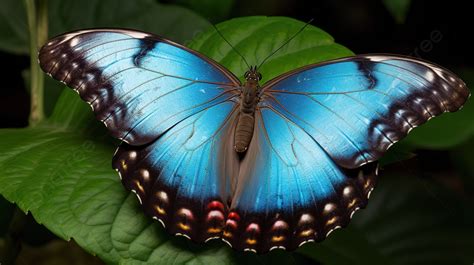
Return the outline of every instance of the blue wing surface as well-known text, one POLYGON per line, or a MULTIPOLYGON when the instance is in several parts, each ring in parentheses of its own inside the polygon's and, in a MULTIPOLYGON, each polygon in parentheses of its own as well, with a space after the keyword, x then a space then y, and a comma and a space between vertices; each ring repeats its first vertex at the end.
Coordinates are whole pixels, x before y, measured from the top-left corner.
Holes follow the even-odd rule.
POLYGON ((304 243, 322 239, 333 230, 346 225, 351 216, 357 209, 365 207, 368 196, 374 185, 375 166, 371 164, 361 170, 348 170, 338 166, 324 150, 303 130, 296 124, 269 108, 262 107, 256 115, 256 126, 253 138, 246 155, 242 162, 233 199, 224 237, 234 248, 264 252, 277 248, 294 249, 304 243))
POLYGON ((201 242, 221 235, 227 212, 227 202, 231 185, 229 176, 236 173, 231 171, 236 169, 237 157, 232 148, 232 142, 227 140, 232 134, 235 127, 234 119, 236 112, 236 108, 233 102, 225 102, 213 106, 185 119, 174 126, 152 143, 142 146, 135 146, 124 143, 118 148, 113 160, 113 166, 122 177, 123 184, 129 189, 136 193, 146 213, 163 224, 170 233, 183 235, 196 241, 201 242))
POLYGON ((224 102, 237 95, 239 83, 233 75, 218 64, 187 48, 153 35, 131 30, 100 29, 73 32, 54 38, 40 50, 39 59, 42 69, 54 78, 63 82, 77 91, 83 99, 91 105, 98 119, 106 125, 113 136, 133 145, 141 145, 151 142, 178 122, 211 106, 224 102))
POLYGON ((221 234, 227 212, 227 202, 230 192, 230 175, 234 175, 238 164, 237 157, 232 148, 229 135, 232 131, 240 83, 231 73, 216 63, 193 51, 172 42, 150 34, 131 30, 107 29, 98 29, 74 32, 54 38, 41 49, 39 55, 40 65, 45 72, 76 90, 84 101, 90 104, 98 119, 104 123, 113 136, 124 141, 114 154, 113 167, 119 172, 123 184, 137 195, 145 212, 165 225, 171 233, 184 235, 196 241, 203 241, 221 234))
POLYGON ((422 60, 405 57, 374 54, 376 55, 362 55, 309 66, 301 68, 270 81, 264 85, 261 104, 269 107, 291 120, 312 137, 339 165, 349 168, 355 168, 380 158, 392 144, 406 136, 411 129, 444 112, 457 111, 464 103, 470 94, 464 82, 452 73, 441 67, 422 60))

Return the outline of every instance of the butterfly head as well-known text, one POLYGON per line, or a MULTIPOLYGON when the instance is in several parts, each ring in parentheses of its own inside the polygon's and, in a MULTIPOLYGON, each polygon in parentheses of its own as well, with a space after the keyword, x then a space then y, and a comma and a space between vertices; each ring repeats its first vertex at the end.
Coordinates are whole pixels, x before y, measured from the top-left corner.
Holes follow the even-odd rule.
POLYGON ((262 75, 257 71, 257 67, 255 66, 251 66, 249 70, 245 72, 244 77, 247 81, 252 81, 257 82, 261 80, 262 79, 262 75))

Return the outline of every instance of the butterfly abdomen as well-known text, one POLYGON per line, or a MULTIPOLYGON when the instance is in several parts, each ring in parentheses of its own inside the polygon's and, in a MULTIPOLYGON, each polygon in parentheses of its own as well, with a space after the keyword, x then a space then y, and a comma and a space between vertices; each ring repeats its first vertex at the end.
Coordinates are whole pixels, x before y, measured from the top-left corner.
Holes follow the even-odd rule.
POLYGON ((257 102, 257 90, 258 86, 257 82, 248 81, 242 88, 242 94, 240 98, 240 111, 234 137, 234 147, 235 151, 240 153, 246 151, 251 141, 254 129, 255 119, 255 109, 257 102))
POLYGON ((235 133, 235 143, 234 148, 236 152, 242 152, 246 151, 251 140, 254 128, 254 113, 250 114, 248 113, 240 112, 240 114, 238 120, 237 127, 235 133))

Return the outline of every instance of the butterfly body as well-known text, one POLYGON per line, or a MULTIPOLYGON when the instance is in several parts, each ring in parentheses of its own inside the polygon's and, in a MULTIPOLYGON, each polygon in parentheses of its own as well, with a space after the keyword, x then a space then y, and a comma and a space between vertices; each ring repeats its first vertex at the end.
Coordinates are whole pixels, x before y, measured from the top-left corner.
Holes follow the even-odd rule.
POLYGON ((236 152, 241 153, 246 151, 250 143, 253 134, 255 122, 255 112, 259 99, 258 94, 260 91, 259 81, 261 78, 261 74, 257 71, 256 67, 251 67, 245 74, 246 81, 242 87, 240 98, 240 107, 239 114, 234 140, 234 148, 236 152))
POLYGON ((276 248, 295 249, 304 243, 323 240, 333 230, 347 225, 355 211, 366 206, 377 175, 377 160, 395 143, 407 135, 410 130, 435 116, 460 109, 470 94, 464 82, 448 70, 426 61, 403 56, 380 54, 359 55, 301 67, 259 85, 260 75, 255 67, 249 68, 244 85, 223 66, 195 51, 152 34, 124 29, 97 29, 73 32, 54 38, 41 49, 39 55, 40 65, 45 72, 76 90, 82 99, 90 104, 98 119, 104 123, 113 136, 123 141, 113 156, 112 166, 118 172, 125 187, 136 194, 145 213, 163 224, 170 233, 188 237, 199 242, 219 237, 236 249, 262 253, 276 248))

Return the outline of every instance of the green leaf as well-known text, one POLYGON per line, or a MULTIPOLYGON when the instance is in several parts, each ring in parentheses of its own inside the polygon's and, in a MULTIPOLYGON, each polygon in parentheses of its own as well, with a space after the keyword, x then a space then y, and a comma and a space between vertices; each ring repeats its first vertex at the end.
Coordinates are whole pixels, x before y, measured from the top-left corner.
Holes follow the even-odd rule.
POLYGON ((462 182, 462 186, 464 190, 470 198, 474 199, 474 193, 473 195, 474 187, 474 136, 470 139, 461 145, 457 146, 451 150, 450 149, 451 160, 455 167, 459 173, 462 182))
MULTIPOLYGON (((48 0, 49 30, 50 36, 55 36, 73 30, 96 27, 128 27, 163 35, 170 39, 181 42, 189 41, 197 34, 210 26, 206 20, 187 9, 174 5, 160 4, 152 0, 137 0, 133 1, 121 0, 96 0, 86 1, 72 0, 68 1, 56 0, 48 0)), ((25 12, 21 1, 15 0, 3 0, 2 7, 0 11, 0 48, 10 52, 28 54, 28 34, 25 12)))
POLYGON ((24 8, 23 1, 13 0, 2 0, 0 11, 0 49, 10 52, 15 53, 22 54, 26 54, 29 52, 28 43, 28 29, 27 25, 26 12, 24 8))
POLYGON ((211 25, 204 19, 190 10, 175 5, 161 4, 151 0, 137 0, 133 1, 121 0, 94 0, 85 2, 77 0, 72 1, 50 0, 49 5, 50 29, 51 35, 61 34, 67 31, 93 27, 125 27, 137 29, 165 36, 169 39, 180 42, 184 42, 193 38, 195 34, 208 28, 211 25))
POLYGON ((409 10, 411 2, 411 0, 383 0, 383 2, 385 6, 394 18, 395 19, 397 23, 402 24, 405 22, 407 14, 409 10))
POLYGON ((407 160, 416 156, 413 146, 401 143, 398 143, 389 149, 385 155, 379 160, 379 164, 382 168, 383 167, 387 165, 402 161, 407 160))
MULTIPOLYGON (((30 211, 35 219, 60 237, 66 239, 72 238, 83 248, 111 264, 260 264, 295 264, 303 259, 300 254, 276 252, 263 256, 235 252, 219 241, 198 246, 186 239, 168 235, 159 224, 143 214, 135 198, 123 188, 116 172, 111 169, 111 159, 117 143, 105 134, 104 126, 95 120, 89 107, 71 90, 64 90, 50 119, 35 128, 0 130, 0 193, 11 202, 15 202, 24 211, 30 211)), ((287 18, 250 17, 231 20, 218 25, 229 40, 254 64, 261 60, 302 27, 305 23, 287 18)), ((270 59, 262 69, 266 80, 295 67, 352 54, 349 50, 335 43, 331 37, 322 30, 309 26, 287 46, 270 59)), ((241 58, 211 29, 192 42, 193 47, 219 61, 241 76, 244 70, 241 58)))
MULTIPOLYGON (((407 138, 403 140, 403 144, 407 144, 415 148, 438 149, 447 149, 463 143, 474 137, 474 124, 473 120, 474 114, 474 103, 471 97, 459 112, 444 114, 431 120, 426 124, 418 128, 415 128, 407 138)), ((458 72, 469 87, 474 87, 474 69, 464 69, 458 72)))
POLYGON ((387 172, 381 171, 382 176, 369 202, 368 208, 355 215, 349 228, 337 231, 317 247, 311 245, 302 247, 299 252, 318 260, 323 264, 340 265, 352 264, 357 265, 378 265, 382 264, 399 265, 423 265, 468 264, 472 263, 472 249, 474 249, 474 207, 469 201, 453 193, 448 189, 435 184, 426 182, 414 176, 408 176, 399 172, 387 172))
MULTIPOLYGON (((237 54, 236 50, 243 55, 250 65, 259 65, 263 60, 303 27, 305 23, 289 18, 256 16, 232 19, 217 25, 218 29, 234 48, 229 46, 215 30, 210 30, 200 35, 190 43, 189 47, 196 50, 221 63, 243 81, 243 75, 248 68, 242 58, 237 54)), ((287 45, 267 60, 260 70, 263 76, 262 83, 281 74, 302 66, 327 60, 353 55, 351 51, 341 45, 337 44, 329 34, 318 28, 309 25, 287 45)))
MULTIPOLYGON (((133 28, 162 35, 179 42, 189 42, 193 37, 209 27, 209 22, 187 9, 173 5, 159 4, 152 0, 139 0, 135 1, 117 0, 68 1, 50 0, 48 8, 49 16, 49 31, 51 36, 57 35, 77 29, 104 27, 116 27, 133 28)), ((28 33, 24 8, 21 1, 15 0, 4 0, 0 9, 0 49, 16 53, 25 54, 29 53, 28 44, 28 33)), ((44 104, 46 116, 51 114, 57 99, 64 86, 47 76, 45 80, 45 100, 44 104)), ((29 71, 25 71, 23 75, 27 84, 29 81, 29 71)))
POLYGON ((212 22, 219 22, 223 20, 229 16, 231 12, 235 2, 235 0, 178 0, 174 2, 186 7, 194 11, 202 16, 212 22))

